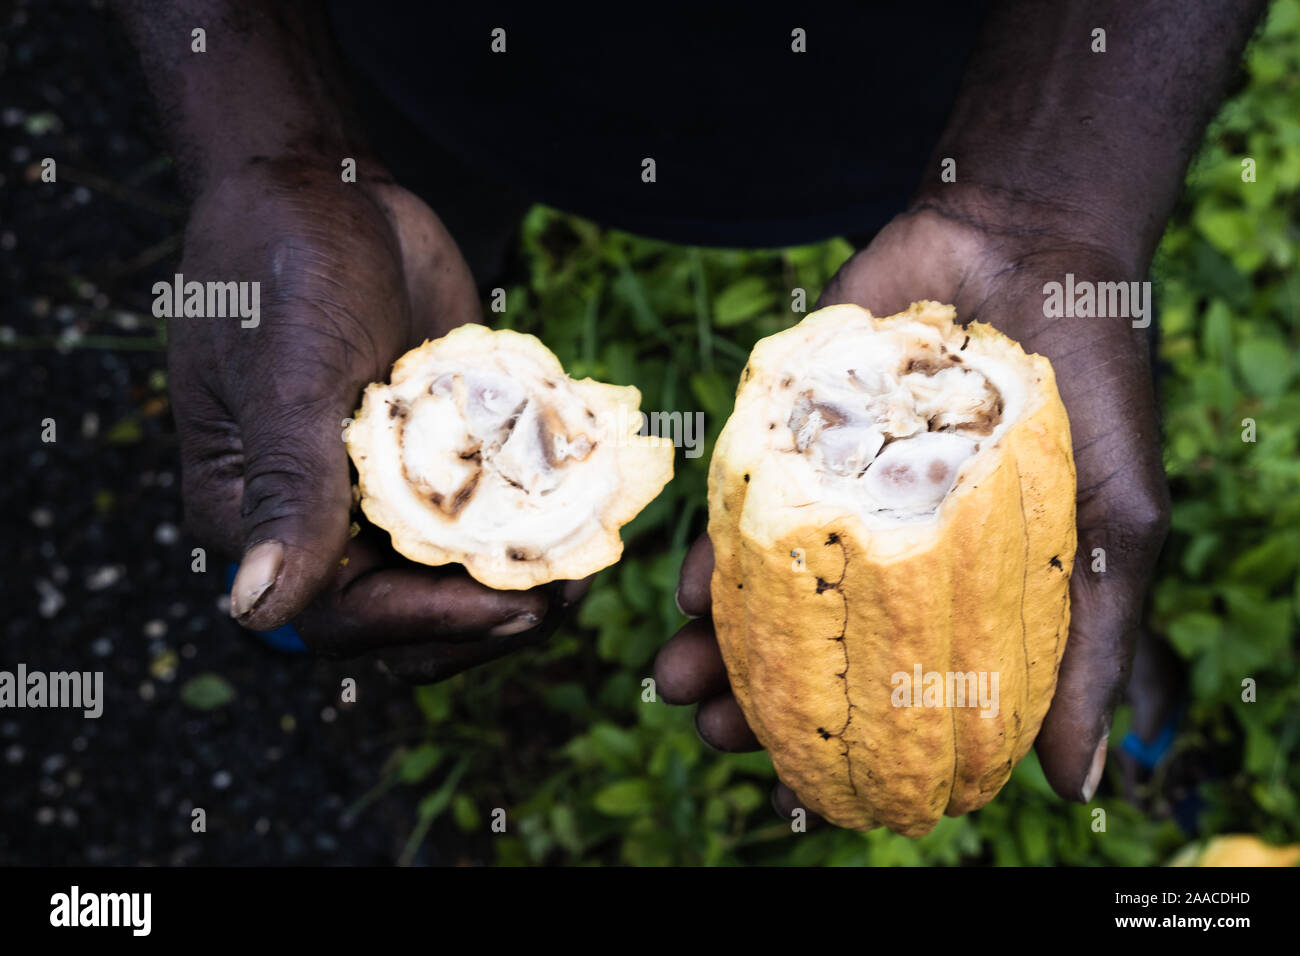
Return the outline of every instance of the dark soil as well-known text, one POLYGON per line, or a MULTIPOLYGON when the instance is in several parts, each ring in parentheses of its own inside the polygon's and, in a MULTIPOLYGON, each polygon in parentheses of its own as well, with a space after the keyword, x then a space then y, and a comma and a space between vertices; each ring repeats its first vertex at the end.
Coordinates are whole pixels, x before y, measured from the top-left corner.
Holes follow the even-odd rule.
MULTIPOLYGON (((395 861, 414 820, 415 791, 399 789, 376 801, 349 825, 343 812, 374 785, 395 746, 419 738, 422 725, 410 691, 372 668, 276 652, 237 627, 224 612, 225 568, 214 558, 202 574, 191 570, 193 541, 182 528, 176 436, 167 405, 164 354, 150 309, 152 283, 175 272, 186 212, 133 54, 103 3, 19 2, 9 11, 0 59, 0 388, 6 466, 0 470, 0 523, 9 570, 3 577, 4 625, 0 670, 103 671, 104 716, 88 720, 75 710, 0 709, 0 864, 380 864, 395 861), (216 710, 186 706, 180 690, 194 677, 214 674, 228 681, 237 696, 216 710), (342 678, 357 679, 358 704, 338 704, 342 678), (57 182, 41 183, 41 159, 57 159, 57 182), (192 832, 193 809, 206 812, 206 832, 192 832)), ((464 849, 464 838, 436 827, 417 862, 482 862, 483 848, 464 849)))

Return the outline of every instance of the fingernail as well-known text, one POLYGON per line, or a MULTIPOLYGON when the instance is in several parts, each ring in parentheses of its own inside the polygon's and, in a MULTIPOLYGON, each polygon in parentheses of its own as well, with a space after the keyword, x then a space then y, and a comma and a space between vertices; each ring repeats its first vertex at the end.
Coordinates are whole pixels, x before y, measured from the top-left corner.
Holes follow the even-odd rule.
POLYGON ((1081 795, 1084 802, 1090 802, 1100 782, 1104 769, 1108 746, 1108 734, 1101 739, 1094 754, 1091 766, 1082 788, 1081 795))
POLYGON ((682 605, 680 598, 680 586, 674 591, 674 602, 679 613, 686 617, 692 617, 685 610, 682 605))
POLYGON ((706 737, 700 725, 700 719, 702 710, 702 706, 697 706, 695 716, 693 723, 698 738, 707 748, 715 753, 720 754, 726 753, 706 737))
POLYGON ((497 637, 513 635, 526 631, 537 625, 539 619, 537 615, 531 612, 523 612, 494 627, 488 632, 490 636, 497 637))
POLYGON ((237 620, 252 611, 258 602, 274 584, 283 564, 285 546, 277 540, 268 540, 257 543, 249 549, 240 565, 232 586, 230 606, 230 615, 237 620))

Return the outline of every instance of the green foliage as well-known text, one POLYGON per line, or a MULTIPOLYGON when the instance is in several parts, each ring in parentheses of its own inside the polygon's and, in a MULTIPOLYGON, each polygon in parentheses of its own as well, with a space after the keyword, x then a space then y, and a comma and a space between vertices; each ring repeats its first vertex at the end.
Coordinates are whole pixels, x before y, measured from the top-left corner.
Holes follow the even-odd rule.
MULTIPOLYGON (((508 311, 493 321, 541 336, 574 374, 641 388, 644 409, 705 413, 705 442, 698 457, 677 457, 677 478, 625 531, 626 557, 599 577, 572 625, 544 648, 418 691, 430 742, 394 756, 388 779, 428 788, 411 844, 457 830, 480 835, 483 855, 503 863, 901 865, 961 863, 1131 865, 1162 863, 1186 840, 1174 824, 1110 797, 1089 808, 1057 799, 1031 754, 991 805, 912 841, 881 830, 861 835, 827 828, 795 837, 767 806, 774 775, 767 755, 723 756, 705 749, 694 732, 692 711, 642 699, 656 649, 684 622, 672 600, 681 558, 705 519, 706 466, 749 349, 757 339, 796 322, 789 289, 804 288, 810 309, 820 289, 852 249, 842 240, 772 252, 701 250, 638 239, 539 207, 525 219, 522 240, 529 278, 507 291, 508 311), (493 808, 506 810, 506 833, 489 831, 493 808)), ((1192 700, 1177 748, 1214 750, 1241 762, 1205 786, 1204 832, 1252 831, 1274 840, 1300 840, 1300 693, 1294 640, 1300 593, 1296 572, 1300 559, 1300 381, 1296 361, 1300 314, 1300 0, 1280 0, 1248 58, 1248 85, 1224 106, 1188 179, 1185 196, 1164 238, 1155 268, 1161 321, 1166 460, 1174 497, 1173 528, 1154 590, 1150 626, 1167 637, 1191 668, 1192 700), (1258 684, 1258 703, 1242 703, 1240 682, 1248 676, 1258 684), (1255 182, 1242 181, 1244 158, 1255 160, 1255 182), (1256 441, 1241 440, 1247 417, 1255 421, 1256 441)), ((1121 739, 1130 715, 1121 707, 1112 740, 1121 739)))

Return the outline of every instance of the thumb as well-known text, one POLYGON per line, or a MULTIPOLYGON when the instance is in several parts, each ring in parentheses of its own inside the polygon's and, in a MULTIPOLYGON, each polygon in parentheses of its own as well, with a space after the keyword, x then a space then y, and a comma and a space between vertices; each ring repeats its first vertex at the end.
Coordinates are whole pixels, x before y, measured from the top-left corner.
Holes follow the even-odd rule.
POLYGON ((330 401, 254 408, 241 416, 244 463, 241 527, 244 555, 232 586, 230 615, 253 630, 272 630, 300 614, 338 569, 348 537, 351 501, 346 448, 342 438, 343 413, 330 401))

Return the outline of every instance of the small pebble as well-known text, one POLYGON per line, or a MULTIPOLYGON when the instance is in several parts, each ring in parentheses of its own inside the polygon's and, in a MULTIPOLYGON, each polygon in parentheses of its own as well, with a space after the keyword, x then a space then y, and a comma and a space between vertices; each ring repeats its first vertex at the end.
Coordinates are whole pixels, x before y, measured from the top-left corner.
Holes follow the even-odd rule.
POLYGON ((42 772, 52 775, 56 773, 65 767, 67 762, 65 756, 61 754, 53 754, 43 759, 42 766, 42 772))
POLYGON ((150 676, 157 680, 170 683, 175 678, 178 664, 178 656, 174 651, 167 649, 153 658, 149 666, 150 676))
POLYGON ((34 580, 34 586, 40 596, 38 611, 41 617, 48 619, 54 617, 64 605, 65 601, 62 593, 50 582, 42 578, 34 580))
POLYGON ((100 568, 88 575, 85 582, 86 588, 91 591, 101 591, 120 581, 124 575, 123 565, 109 565, 100 568))

